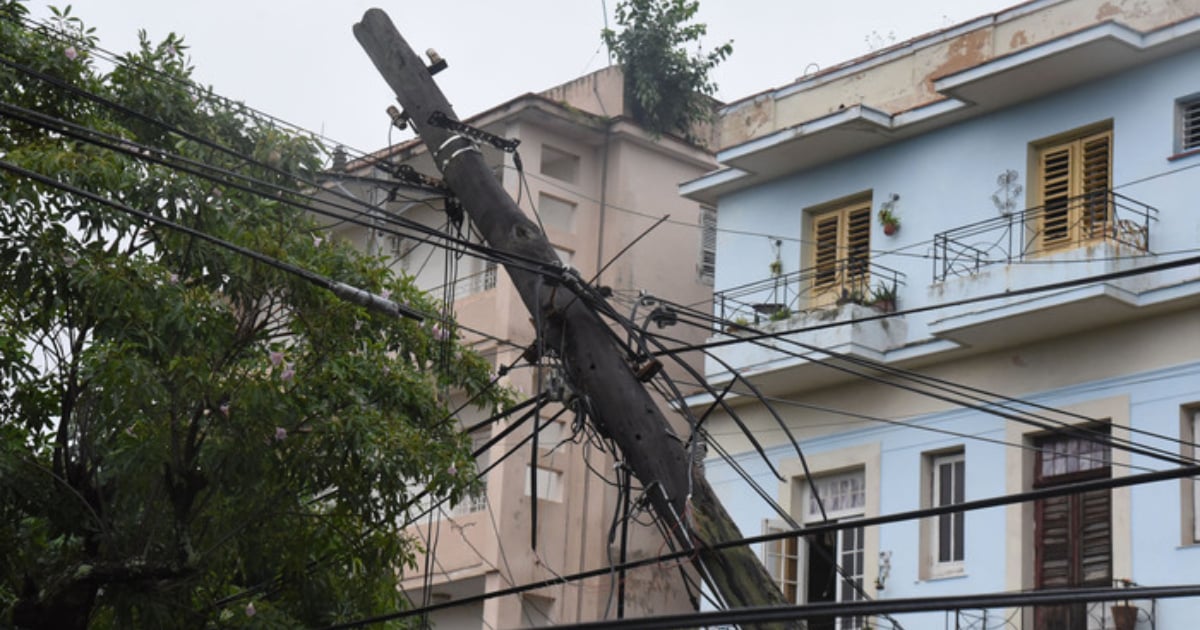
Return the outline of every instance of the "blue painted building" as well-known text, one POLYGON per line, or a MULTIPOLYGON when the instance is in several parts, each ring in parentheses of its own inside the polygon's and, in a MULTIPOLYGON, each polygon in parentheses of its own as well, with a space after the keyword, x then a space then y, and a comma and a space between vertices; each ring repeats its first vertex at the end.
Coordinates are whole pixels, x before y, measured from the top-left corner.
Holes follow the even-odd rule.
MULTIPOLYGON (((718 209, 714 313, 719 319, 705 373, 718 392, 740 375, 708 420, 707 476, 745 535, 832 520, 845 521, 1169 468, 1194 460, 1200 410, 1200 91, 1200 2, 1037 0, 868 55, 724 107, 720 121, 720 169, 681 186, 683 194, 718 209), (747 477, 764 490, 765 498, 749 491, 747 477)), ((841 528, 835 535, 780 540, 761 549, 765 563, 790 599, 798 603, 927 597, 1049 589, 1200 584, 1200 486, 1185 478, 878 526, 841 528)), ((1200 598, 1114 601, 1035 607, 985 607, 895 616, 905 628, 1192 628, 1200 616, 1200 598), (1135 626, 1118 626, 1125 602, 1137 608, 1135 626)), ((811 628, 890 627, 892 620, 878 617, 817 620, 811 628)), ((708 410, 714 396, 699 393, 690 400, 694 411, 708 410)))

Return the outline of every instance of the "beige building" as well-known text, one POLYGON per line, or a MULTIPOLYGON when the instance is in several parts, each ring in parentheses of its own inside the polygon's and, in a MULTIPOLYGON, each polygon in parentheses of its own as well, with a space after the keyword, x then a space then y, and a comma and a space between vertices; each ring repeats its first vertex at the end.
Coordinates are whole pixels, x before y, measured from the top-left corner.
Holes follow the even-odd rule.
MULTIPOLYGON (((611 67, 538 94, 523 95, 466 120, 468 124, 519 142, 520 170, 512 155, 485 145, 481 148, 496 177, 529 217, 536 215, 563 262, 612 290, 611 305, 641 324, 656 305, 642 293, 704 308, 710 303, 715 244, 715 213, 701 204, 678 196, 677 185, 711 170, 716 164, 706 150, 670 136, 655 137, 624 116, 622 74, 611 67), (628 252, 621 250, 649 230, 628 252)), ((609 565, 619 554, 619 543, 609 547, 609 535, 618 505, 612 454, 584 432, 573 434, 574 414, 568 411, 541 432, 536 458, 525 445, 486 475, 486 493, 459 505, 440 510, 411 530, 431 548, 430 558, 418 557, 419 570, 403 575, 402 587, 415 603, 440 603, 609 565), (531 496, 531 472, 536 475, 536 498, 531 496)), ((537 383, 554 381, 554 368, 534 369, 519 358, 534 341, 531 319, 505 272, 494 263, 468 254, 457 258, 411 234, 399 235, 343 223, 330 228, 334 235, 393 258, 395 270, 415 276, 418 285, 452 304, 458 323, 487 335, 462 334, 497 367, 515 365, 500 382, 529 396, 538 390, 537 383)), ((616 617, 617 575, 613 575, 447 609, 432 615, 431 623, 444 628, 505 628, 539 626, 616 617)), ((386 216, 398 216, 443 230, 449 220, 440 201, 422 201, 428 194, 389 191, 389 175, 379 159, 437 176, 425 147, 413 140, 349 164, 335 185, 378 207, 381 228, 386 216)), ((694 607, 677 566, 662 566, 631 571, 625 579, 625 615, 630 616, 686 611, 694 607)), ((659 531, 632 523, 629 559, 661 553, 666 547, 659 531)), ((480 458, 481 466, 513 448, 530 434, 528 421, 480 458)), ((508 418, 472 436, 479 445, 508 426, 508 418)), ((704 332, 677 326, 681 341, 701 341, 704 332)), ((560 408, 553 403, 538 414, 544 425, 560 408)), ((462 238, 480 241, 467 222, 462 228, 462 238)), ((476 413, 461 419, 464 428, 484 417, 476 413)), ((651 522, 645 512, 637 520, 651 522)))

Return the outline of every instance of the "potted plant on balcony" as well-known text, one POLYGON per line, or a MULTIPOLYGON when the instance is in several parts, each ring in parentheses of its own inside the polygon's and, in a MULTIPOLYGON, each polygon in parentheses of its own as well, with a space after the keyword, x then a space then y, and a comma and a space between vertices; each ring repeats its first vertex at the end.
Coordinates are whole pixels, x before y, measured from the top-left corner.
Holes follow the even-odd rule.
POLYGON ((753 331, 752 326, 750 321, 746 317, 740 316, 727 323, 725 329, 726 333, 743 333, 753 331))
MULTIPOLYGON (((1116 604, 1111 607, 1114 627, 1117 630, 1134 630, 1137 620, 1139 609, 1136 605, 1132 605, 1127 598, 1120 604, 1116 604)), ((1137 585, 1132 580, 1126 579, 1117 580, 1119 585, 1126 588, 1137 585)))
POLYGON ((871 305, 882 312, 889 313, 896 311, 896 305, 897 289, 895 284, 889 286, 881 281, 871 291, 871 305))
POLYGON ((783 307, 776 310, 770 314, 768 318, 770 322, 776 322, 788 319, 792 316, 792 311, 785 304, 783 307))
POLYGON ((864 306, 869 304, 870 291, 868 287, 865 291, 859 288, 849 288, 843 287, 841 293, 835 303, 839 306, 850 304, 855 304, 864 306))
POLYGON ((878 219, 883 228, 884 234, 888 236, 894 235, 898 230, 900 226, 900 221, 898 217, 894 212, 889 204, 884 204, 878 212, 878 219))

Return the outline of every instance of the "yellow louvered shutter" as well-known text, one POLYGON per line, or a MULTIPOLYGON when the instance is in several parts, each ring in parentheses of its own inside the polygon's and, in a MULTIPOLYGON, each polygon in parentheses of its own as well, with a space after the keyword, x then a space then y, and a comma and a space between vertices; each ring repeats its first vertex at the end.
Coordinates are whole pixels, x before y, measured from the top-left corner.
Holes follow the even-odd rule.
POLYGON ((1071 184, 1072 144, 1043 151, 1040 160, 1040 173, 1042 180, 1042 201, 1041 242, 1045 248, 1070 240, 1070 210, 1071 184))
POLYGON ((1042 212, 1036 227, 1042 249, 1078 244, 1091 239, 1103 237, 1107 232, 1111 217, 1110 203, 1112 136, 1111 129, 1043 148, 1038 151, 1038 187, 1042 212))
POLYGON ((847 277, 856 282, 864 280, 869 273, 870 245, 870 205, 868 201, 865 205, 849 209, 846 215, 845 258, 847 262, 847 277))
POLYGON ((1081 223, 1082 237, 1086 239, 1101 237, 1106 233, 1110 219, 1109 193, 1111 174, 1111 132, 1106 131, 1080 140, 1080 193, 1083 197, 1081 223))
POLYGON ((871 203, 868 198, 842 207, 815 215, 812 220, 812 306, 822 306, 832 303, 845 294, 866 290, 869 286, 870 241, 871 223, 871 203))
POLYGON ((815 271, 814 285, 817 290, 825 290, 837 285, 838 238, 840 218, 840 214, 836 212, 818 216, 814 220, 814 267, 815 271))

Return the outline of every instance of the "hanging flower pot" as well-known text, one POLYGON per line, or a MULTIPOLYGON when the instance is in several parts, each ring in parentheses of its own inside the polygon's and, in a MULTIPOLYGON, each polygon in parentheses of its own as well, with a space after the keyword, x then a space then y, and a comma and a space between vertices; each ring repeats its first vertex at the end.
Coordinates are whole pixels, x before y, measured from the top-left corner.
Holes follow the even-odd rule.
POLYGON ((878 219, 883 229, 885 235, 890 236, 894 235, 898 230, 900 226, 900 222, 898 216, 893 212, 894 200, 883 203, 878 213, 878 219))

